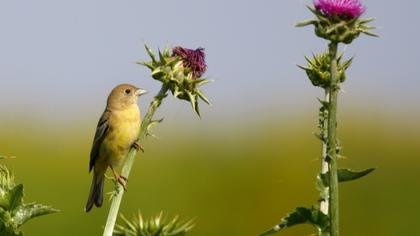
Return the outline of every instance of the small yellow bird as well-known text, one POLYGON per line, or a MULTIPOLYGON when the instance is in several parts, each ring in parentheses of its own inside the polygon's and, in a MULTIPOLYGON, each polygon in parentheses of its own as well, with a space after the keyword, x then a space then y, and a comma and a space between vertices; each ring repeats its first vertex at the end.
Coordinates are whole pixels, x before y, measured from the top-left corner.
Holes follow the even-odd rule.
POLYGON ((106 108, 99 121, 97 127, 90 155, 89 171, 94 170, 93 178, 87 203, 85 209, 86 213, 90 211, 95 204, 99 208, 103 202, 104 175, 109 165, 117 181, 125 188, 126 178, 118 174, 115 169, 121 165, 132 146, 139 150, 141 147, 136 141, 139 133, 141 122, 140 110, 137 104, 138 97, 146 93, 146 91, 129 84, 121 84, 114 88, 109 95, 106 108))

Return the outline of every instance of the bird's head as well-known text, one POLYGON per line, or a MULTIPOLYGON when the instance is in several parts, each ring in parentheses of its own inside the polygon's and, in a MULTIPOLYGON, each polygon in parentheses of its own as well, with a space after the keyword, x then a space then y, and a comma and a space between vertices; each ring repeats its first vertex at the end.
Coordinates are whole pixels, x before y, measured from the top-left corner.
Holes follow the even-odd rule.
POLYGON ((111 107, 115 109, 123 109, 135 104, 137 104, 138 98, 140 96, 146 93, 147 93, 147 91, 143 89, 138 88, 135 86, 128 84, 120 84, 113 89, 109 95, 107 103, 108 107, 111 107))

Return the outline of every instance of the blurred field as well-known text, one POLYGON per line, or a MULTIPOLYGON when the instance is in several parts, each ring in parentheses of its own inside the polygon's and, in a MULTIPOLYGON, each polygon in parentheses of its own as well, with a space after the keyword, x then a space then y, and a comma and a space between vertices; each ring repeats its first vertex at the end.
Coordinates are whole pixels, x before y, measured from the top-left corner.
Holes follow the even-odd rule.
MULTIPOLYGON (((316 130, 315 116, 310 115, 308 119, 251 120, 233 124, 222 124, 218 127, 206 120, 190 122, 166 121, 156 130, 160 140, 149 139, 145 145, 146 153, 137 160, 122 207, 122 212, 129 217, 139 209, 147 216, 163 210, 171 215, 178 214, 187 218, 196 217, 197 227, 188 235, 213 236, 225 235, 240 236, 254 236, 279 222, 283 216, 297 206, 307 206, 316 202, 318 193, 315 188, 314 180, 319 167, 318 157, 321 145, 310 133, 316 130)), ((357 117, 349 114, 343 116, 339 132, 344 148, 343 153, 349 158, 340 161, 340 166, 359 168, 378 167, 377 171, 362 180, 341 185, 341 218, 342 236, 382 235, 420 235, 420 229, 417 224, 418 220, 420 189, 419 179, 420 161, 420 130, 418 126, 381 117, 357 117)), ((83 212, 91 177, 88 173, 88 156, 95 123, 72 122, 57 124, 40 121, 31 123, 15 120, 3 122, 0 126, 0 153, 7 155, 15 155, 18 159, 1 161, 16 173, 17 182, 25 183, 26 201, 36 201, 48 204, 60 209, 61 213, 36 219, 28 223, 23 228, 27 235, 100 235, 107 213, 108 203, 88 214, 83 212)), ((300 226, 277 235, 312 235, 315 231, 309 226, 300 226)), ((112 190, 109 184, 106 190, 112 190)))

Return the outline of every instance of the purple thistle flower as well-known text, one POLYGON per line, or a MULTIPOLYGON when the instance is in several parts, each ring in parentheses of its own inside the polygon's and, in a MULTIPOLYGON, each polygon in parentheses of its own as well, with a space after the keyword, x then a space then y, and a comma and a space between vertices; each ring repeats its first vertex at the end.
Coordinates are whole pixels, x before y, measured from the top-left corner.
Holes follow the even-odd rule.
POLYGON ((314 0, 314 7, 324 15, 329 17, 336 16, 342 17, 357 18, 361 16, 364 12, 365 8, 359 0, 314 0))
POLYGON ((199 48, 195 50, 181 47, 177 47, 173 48, 173 56, 178 56, 182 59, 183 63, 183 66, 186 67, 190 68, 193 75, 193 79, 197 79, 201 77, 205 72, 207 66, 205 62, 205 57, 204 48, 199 48))

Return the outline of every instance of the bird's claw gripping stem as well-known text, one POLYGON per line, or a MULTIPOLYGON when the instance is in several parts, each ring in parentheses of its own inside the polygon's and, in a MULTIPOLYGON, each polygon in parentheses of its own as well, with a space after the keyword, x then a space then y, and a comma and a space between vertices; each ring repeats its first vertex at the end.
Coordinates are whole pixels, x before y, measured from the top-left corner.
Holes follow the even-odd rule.
POLYGON ((127 187, 126 186, 128 181, 127 177, 125 177, 119 174, 112 168, 111 168, 114 175, 116 181, 123 187, 124 191, 127 191, 127 187))
POLYGON ((144 149, 143 148, 138 142, 134 142, 133 144, 133 148, 134 148, 138 151, 142 151, 142 153, 144 153, 144 149))
POLYGON ((117 180, 119 184, 120 183, 121 184, 125 192, 126 190, 127 192, 127 186, 126 188, 127 183, 127 179, 126 178, 122 176, 118 176, 117 180))

